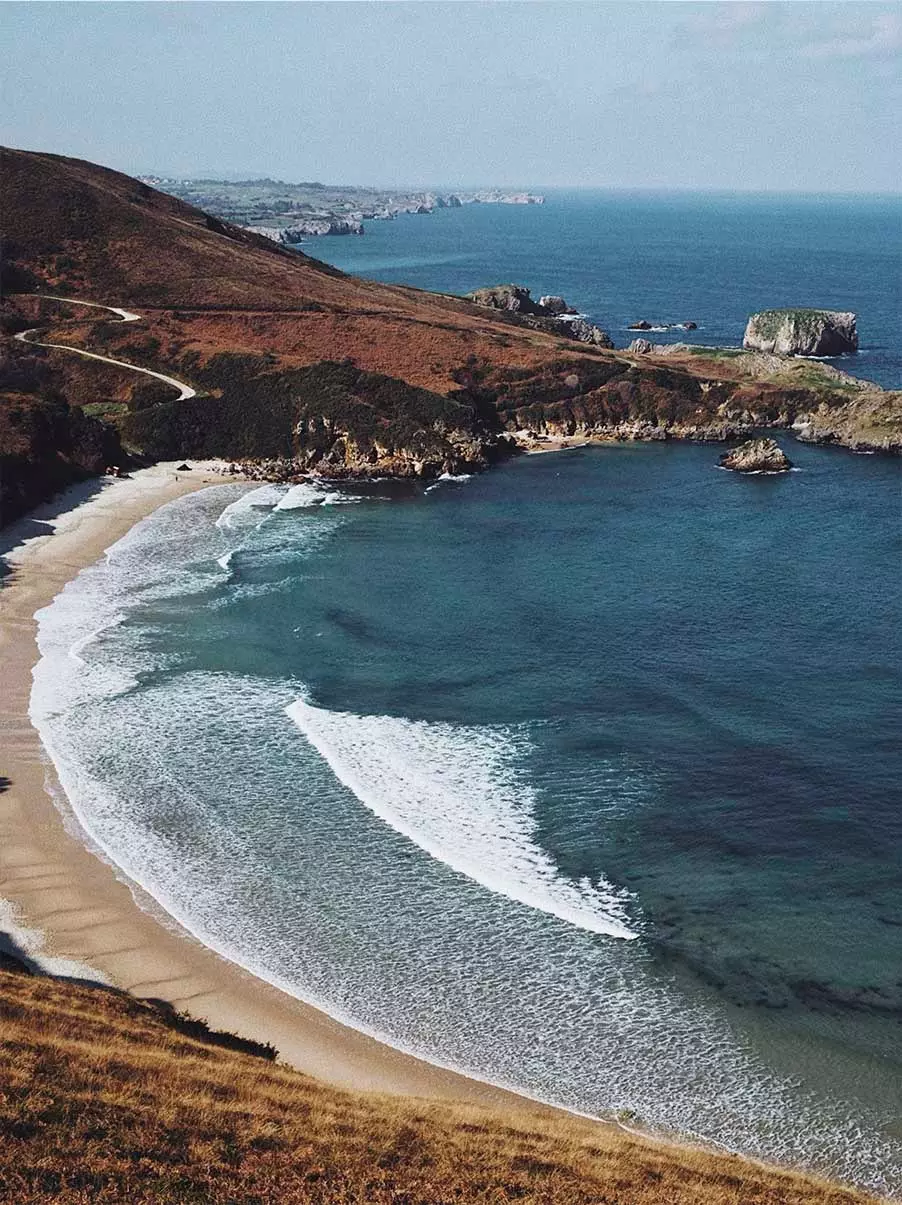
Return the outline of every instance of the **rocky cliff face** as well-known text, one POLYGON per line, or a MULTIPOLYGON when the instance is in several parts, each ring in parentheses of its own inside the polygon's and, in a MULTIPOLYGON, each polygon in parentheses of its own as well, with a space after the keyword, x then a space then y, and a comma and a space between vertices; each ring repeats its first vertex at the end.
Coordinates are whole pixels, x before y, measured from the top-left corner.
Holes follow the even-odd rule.
POLYGON ((277 227, 259 225, 243 227, 250 232, 270 238, 274 241, 288 245, 300 243, 307 237, 329 235, 364 235, 363 219, 356 217, 337 217, 330 215, 319 217, 315 216, 295 222, 289 226, 277 227))
POLYGON ((855 313, 810 309, 765 310, 749 317, 742 346, 747 349, 788 355, 831 356, 855 352, 859 349, 855 313))
POLYGON ((265 462, 268 475, 287 480, 313 471, 322 476, 343 478, 385 476, 423 478, 481 470, 514 449, 501 432, 495 413, 464 389, 449 397, 411 386, 402 380, 359 370, 352 363, 322 362, 300 370, 274 372, 266 358, 222 353, 201 367, 187 358, 186 369, 209 392, 190 399, 131 411, 121 422, 126 439, 158 460, 182 456, 265 462))

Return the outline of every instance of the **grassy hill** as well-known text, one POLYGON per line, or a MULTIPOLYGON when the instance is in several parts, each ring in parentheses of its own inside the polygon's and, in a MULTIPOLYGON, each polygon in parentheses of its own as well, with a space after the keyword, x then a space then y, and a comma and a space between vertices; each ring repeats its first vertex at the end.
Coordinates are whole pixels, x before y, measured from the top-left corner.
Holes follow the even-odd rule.
POLYGON ((775 357, 707 354, 647 355, 588 347, 519 317, 458 298, 360 280, 203 212, 126 175, 89 163, 56 155, 0 148, 0 199, 4 228, 0 341, 0 452, 11 487, 0 484, 3 519, 71 478, 128 455, 281 459, 286 478, 312 470, 331 474, 424 476, 483 468, 510 450, 505 431, 611 439, 731 439, 761 426, 787 427, 803 416, 803 437, 865 448, 902 449, 902 395, 860 388, 832 370, 775 357), (13 336, 24 328, 36 328, 42 341, 63 344, 170 375, 193 386, 199 397, 177 404, 169 387, 62 351, 16 345, 13 336), (34 297, 37 292, 136 310, 142 320, 122 324, 101 311, 34 297), (115 426, 111 440, 84 424, 74 407, 115 426), (42 435, 48 423, 29 413, 58 407, 51 444, 42 435), (27 352, 31 374, 20 371, 27 352))
POLYGON ((484 1107, 338 1091, 271 1061, 272 1050, 243 1051, 225 1048, 199 1026, 119 992, 0 969, 0 1201, 14 1205, 97 1205, 127 1201, 132 1205, 297 1205, 320 1202, 360 1205, 425 1205, 516 1202, 556 1205, 864 1205, 865 1195, 727 1156, 651 1142, 615 1129, 524 1104, 521 1112, 498 1113, 484 1107))

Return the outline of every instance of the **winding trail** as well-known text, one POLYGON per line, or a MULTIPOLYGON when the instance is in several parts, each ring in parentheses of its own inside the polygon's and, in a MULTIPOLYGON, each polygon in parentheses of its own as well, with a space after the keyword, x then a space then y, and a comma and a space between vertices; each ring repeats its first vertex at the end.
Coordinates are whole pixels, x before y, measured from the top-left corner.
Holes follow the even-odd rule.
MULTIPOLYGON (((67 345, 43 342, 29 337, 40 332, 41 327, 35 327, 15 334, 15 340, 31 345, 65 351, 84 357, 147 375, 179 390, 178 402, 196 396, 196 390, 186 383, 158 372, 67 345)), ((76 299, 42 294, 25 294, 59 302, 104 310, 118 316, 121 322, 127 323, 141 320, 141 315, 130 312, 124 309, 76 299)))

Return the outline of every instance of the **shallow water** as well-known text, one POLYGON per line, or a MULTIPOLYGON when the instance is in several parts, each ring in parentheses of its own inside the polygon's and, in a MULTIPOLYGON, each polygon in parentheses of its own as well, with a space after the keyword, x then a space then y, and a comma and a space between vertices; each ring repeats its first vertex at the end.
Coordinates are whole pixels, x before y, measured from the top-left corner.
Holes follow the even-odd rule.
POLYGON ((799 473, 748 478, 717 470, 717 448, 684 444, 596 448, 522 459, 480 477, 421 490, 219 486, 168 505, 134 530, 42 613, 33 712, 77 813, 110 856, 187 926, 237 961, 349 1022, 430 1059, 589 1113, 629 1108, 646 1122, 889 1189, 902 1173, 902 876, 898 725, 902 702, 898 601, 898 461, 786 443, 799 473))

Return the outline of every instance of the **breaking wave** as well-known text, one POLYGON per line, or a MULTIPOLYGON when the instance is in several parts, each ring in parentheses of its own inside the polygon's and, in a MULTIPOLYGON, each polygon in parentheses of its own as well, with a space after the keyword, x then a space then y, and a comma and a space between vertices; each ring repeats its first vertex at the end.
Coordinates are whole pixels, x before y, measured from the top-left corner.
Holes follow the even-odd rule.
POLYGON ((364 716, 324 710, 299 698, 286 711, 340 780, 375 814, 436 859, 492 891, 589 931, 630 940, 639 934, 628 925, 624 894, 601 878, 595 885, 586 878, 577 883, 563 877, 550 857, 536 843, 532 788, 518 780, 515 767, 518 738, 514 732, 380 716, 364 716))

